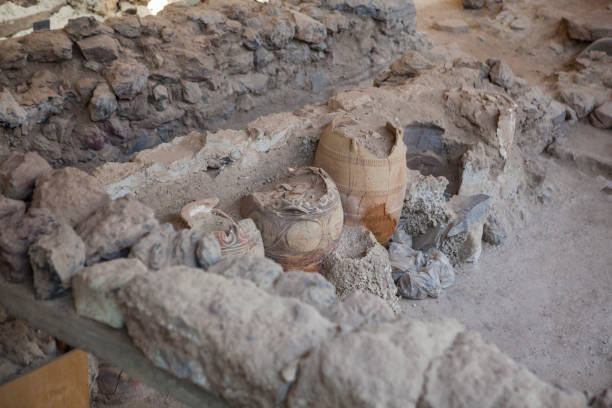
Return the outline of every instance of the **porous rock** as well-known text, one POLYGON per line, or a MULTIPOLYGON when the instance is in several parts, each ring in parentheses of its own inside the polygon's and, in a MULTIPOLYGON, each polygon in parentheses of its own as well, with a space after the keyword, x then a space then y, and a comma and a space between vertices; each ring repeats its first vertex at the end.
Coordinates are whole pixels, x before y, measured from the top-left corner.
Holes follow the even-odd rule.
POLYGON ((423 389, 424 375, 431 361, 445 352, 462 328, 457 322, 450 320, 439 322, 423 322, 407 319, 401 319, 392 322, 364 325, 357 331, 333 339, 322 344, 301 361, 299 368, 299 377, 288 395, 288 405, 292 407, 328 407, 383 406, 387 407, 416 406, 423 389))
POLYGON ((42 299, 51 299, 67 291, 71 286, 72 277, 83 268, 85 260, 85 245, 81 239, 68 224, 62 222, 52 231, 42 236, 33 244, 29 248, 28 252, 33 274, 36 297, 42 299))
POLYGON ((76 168, 64 167, 44 174, 36 179, 32 200, 32 208, 46 208, 52 211, 58 216, 66 218, 73 227, 85 220, 91 213, 109 201, 110 197, 100 189, 98 182, 95 178, 76 168))
POLYGON ((130 259, 123 258, 99 263, 83 269, 78 275, 74 277, 72 285, 76 312, 81 316, 96 320, 115 328, 121 328, 124 324, 124 318, 116 299, 116 292, 133 278, 147 273, 147 268, 137 259, 130 259))
POLYGON ((485 343, 476 332, 464 332, 458 334, 452 346, 441 355, 433 359, 425 377, 425 382, 421 399, 422 406, 446 408, 472 408, 500 406, 576 407, 586 406, 584 397, 578 393, 568 393, 543 382, 525 368, 520 366, 498 350, 496 346, 485 343))
POLYGON ((19 200, 27 200, 31 196, 36 178, 52 169, 48 162, 35 152, 19 153, 21 152, 13 152, 0 163, 0 192, 7 197, 19 200))
POLYGON ((297 363, 301 356, 327 339, 335 332, 335 325, 325 319, 312 307, 293 299, 270 295, 245 279, 232 279, 186 267, 172 267, 155 274, 149 274, 135 278, 118 293, 126 319, 128 333, 135 343, 154 364, 171 372, 178 377, 188 379, 216 395, 220 396, 233 406, 248 407, 278 406, 283 400, 289 386, 296 376, 297 363))
POLYGON ((176 231, 172 225, 168 223, 164 223, 157 226, 135 243, 132 247, 129 254, 130 258, 137 258, 150 269, 155 271, 170 266, 180 264, 173 261, 173 247, 171 244, 176 235, 176 231))
POLYGON ((414 236, 426 233, 430 227, 442 225, 446 223, 451 215, 446 206, 446 201, 444 195, 448 181, 445 177, 424 176, 417 171, 408 171, 409 174, 403 208, 398 228, 404 229, 409 235, 414 236))
POLYGON ((392 278, 390 265, 387 251, 377 241, 373 234, 362 226, 353 227, 345 225, 336 250, 325 256, 322 262, 322 274, 335 286, 338 297, 342 299, 357 289, 369 292, 389 302, 392 307, 397 307, 396 288, 392 278))
POLYGON ((0 270, 9 281, 18 282, 22 282, 30 275, 31 271, 30 264, 27 256, 27 252, 30 245, 38 240, 40 236, 47 234, 58 228, 59 223, 55 215, 49 209, 31 208, 24 217, 11 220, 3 220, 3 228, 0 228, 0 270))
POLYGON ((102 259, 113 259, 122 255, 122 251, 127 250, 142 237, 153 229, 158 223, 152 210, 132 196, 128 195, 106 203, 93 212, 89 217, 77 226, 76 231, 82 238, 86 247, 86 265, 90 265, 102 259))
POLYGON ((134 60, 116 60, 111 66, 107 79, 116 95, 120 99, 131 100, 145 88, 149 72, 146 66, 134 60))
POLYGON ((48 356, 53 356, 56 352, 56 346, 55 339, 39 330, 35 329, 22 320, 10 320, 0 325, 0 355, 21 367, 29 366, 37 361, 41 361, 48 356))
POLYGON ((224 259, 207 270, 208 272, 220 275, 229 278, 238 278, 248 280, 252 282, 259 288, 265 290, 271 290, 276 280, 283 275, 283 270, 281 266, 272 260, 264 257, 261 257, 250 254, 224 259))

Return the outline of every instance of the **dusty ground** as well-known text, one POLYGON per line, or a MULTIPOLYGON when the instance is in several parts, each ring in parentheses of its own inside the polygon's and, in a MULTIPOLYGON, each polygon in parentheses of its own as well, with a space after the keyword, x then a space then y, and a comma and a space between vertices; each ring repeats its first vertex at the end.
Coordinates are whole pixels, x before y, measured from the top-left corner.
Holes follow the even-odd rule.
MULTIPOLYGON (((551 188, 543 205, 534 205, 523 223, 516 226, 503 248, 486 246, 479 264, 466 266, 458 274, 455 285, 438 299, 422 301, 401 301, 404 312, 414 317, 426 319, 441 316, 453 316, 467 326, 478 331, 520 363, 524 364, 545 380, 567 387, 594 392, 612 385, 612 237, 612 196, 602 192, 596 166, 541 157, 541 164, 548 170, 545 184, 551 188)), ((560 39, 558 16, 568 12, 580 12, 584 4, 565 0, 555 1, 554 8, 549 2, 523 1, 524 16, 535 15, 539 17, 529 19, 526 31, 495 30, 496 24, 487 23, 487 11, 463 11, 460 0, 417 1, 419 30, 427 31, 436 44, 453 44, 481 59, 496 57, 503 58, 515 72, 531 83, 545 87, 550 81, 552 72, 563 69, 572 55, 585 46, 560 39), (470 26, 470 32, 463 34, 452 34, 434 30, 431 26, 434 21, 448 18, 464 18, 470 26)), ((575 149, 590 151, 593 144, 597 144, 599 157, 612 157, 612 134, 581 124, 570 129, 567 139, 575 149)), ((589 1, 589 8, 605 7, 610 1, 589 1)))

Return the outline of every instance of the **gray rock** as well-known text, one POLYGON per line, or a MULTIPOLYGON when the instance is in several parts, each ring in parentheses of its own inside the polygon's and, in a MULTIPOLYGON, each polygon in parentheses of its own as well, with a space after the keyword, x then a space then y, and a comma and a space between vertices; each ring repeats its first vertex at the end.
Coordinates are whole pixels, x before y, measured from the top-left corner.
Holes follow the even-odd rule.
POLYGON ((296 300, 271 295, 256 287, 252 282, 242 279, 228 279, 218 275, 186 267, 173 267, 156 274, 149 274, 135 278, 118 293, 126 320, 128 332, 135 343, 154 364, 196 384, 226 400, 232 406, 248 407, 279 406, 296 376, 298 360, 337 331, 335 325, 320 316, 314 308, 296 300))
POLYGON ((396 60, 390 65, 390 69, 393 74, 402 76, 407 75, 414 75, 423 70, 431 69, 433 65, 430 61, 417 51, 410 51, 402 56, 402 57, 396 60))
POLYGON ((96 264, 83 269, 73 280, 73 292, 76 311, 78 315, 93 319, 115 328, 121 328, 124 324, 124 317, 116 300, 116 292, 134 278, 146 274, 148 269, 138 260, 122 258, 96 264))
POLYGON ((448 350, 433 360, 425 375, 425 382, 420 402, 424 406, 446 408, 477 408, 491 407, 500 405, 510 407, 528 406, 539 407, 580 407, 586 404, 584 397, 578 392, 568 393, 541 381, 525 368, 520 366, 498 350, 496 346, 484 343, 478 334, 473 332, 465 332, 457 335, 453 344, 448 350))
POLYGON ((437 21, 433 26, 436 30, 452 33, 467 33, 469 30, 469 26, 464 20, 460 19, 444 19, 446 20, 437 21))
POLYGON ((172 243, 176 235, 176 232, 171 224, 165 223, 155 227, 155 228, 139 240, 132 246, 129 256, 138 259, 151 270, 159 270, 173 265, 177 265, 173 259, 173 247, 172 243))
POLYGON ((23 218, 10 220, 3 220, 3 228, 0 228, 0 272, 4 274, 7 280, 14 282, 22 282, 29 277, 31 273, 31 269, 27 253, 29 246, 36 241, 43 235, 50 233, 59 227, 59 222, 52 212, 47 209, 31 208, 23 218))
POLYGON ((612 37, 612 11, 604 10, 592 10, 594 11, 571 15, 563 19, 566 23, 568 36, 572 39, 582 41, 586 41, 591 42, 606 37, 612 37))
POLYGON ((29 248, 28 252, 33 273, 36 297, 40 299, 50 299, 62 294, 70 288, 72 277, 83 268, 85 260, 85 245, 81 239, 67 223, 60 223, 58 227, 49 233, 42 236, 33 244, 29 248))
POLYGON ((127 250, 141 238, 152 230, 158 223, 152 210, 132 196, 126 196, 108 202, 96 210, 85 220, 77 226, 76 231, 83 240, 86 247, 86 265, 90 265, 102 259, 113 259, 119 257, 123 251, 127 250))
POLYGON ((330 317, 334 311, 334 307, 338 304, 339 300, 335 292, 335 287, 321 275, 317 273, 298 271, 287 271, 279 276, 270 291, 281 296, 295 298, 316 308, 323 316, 330 317))
POLYGON ((577 86, 570 86, 561 90, 560 95, 561 100, 576 112, 579 119, 582 119, 591 113, 595 107, 596 103, 595 97, 588 88, 577 86))
POLYGON ((316 71, 311 77, 311 88, 312 92, 316 93, 320 93, 326 90, 328 86, 328 82, 325 73, 321 71, 316 71))
POLYGON ((387 251, 376 240, 373 234, 368 230, 361 226, 356 227, 344 226, 337 249, 324 257, 322 261, 322 273, 335 287, 338 296, 341 300, 357 289, 374 294, 389 302, 393 308, 397 307, 396 288, 392 278, 390 265, 387 251))
POLYGON ((275 55, 264 47, 259 47, 255 52, 255 66, 257 70, 260 70, 266 66, 270 63, 275 60, 275 55))
POLYGON ((11 199, 0 194, 0 220, 3 224, 8 223, 16 222, 22 219, 25 214, 26 205, 23 201, 11 199))
POLYGON ((114 114, 118 107, 117 100, 114 94, 106 83, 101 83, 97 85, 89 102, 89 113, 92 121, 100 121, 109 119, 114 114))
POLYGON ((456 215, 451 223, 451 227, 446 234, 447 236, 451 237, 460 233, 468 231, 470 226, 477 223, 490 207, 492 200, 491 196, 483 194, 478 194, 469 197, 461 196, 454 196, 448 203, 449 206, 456 215))
POLYGON ((599 106, 591 113, 590 117, 590 121, 593 126, 603 129, 608 129, 612 128, 612 102, 610 101, 599 106))
POLYGON ((491 65, 491 69, 489 75, 491 82, 507 90, 513 86, 515 82, 515 78, 514 74, 509 66, 505 62, 500 60, 495 62, 491 65))
POLYGON ((70 19, 64 28, 64 31, 74 40, 80 40, 83 38, 105 33, 112 33, 112 29, 100 23, 93 16, 87 16, 83 17, 79 17, 74 19, 70 19))
POLYGON ((65 32, 58 30, 44 30, 40 31, 35 31, 29 35, 23 37, 23 44, 29 60, 43 62, 59 62, 64 60, 68 60, 72 58, 72 42, 65 32))
POLYGON ((316 20, 304 14, 297 12, 292 13, 295 21, 296 27, 295 39, 309 43, 318 44, 325 40, 327 36, 327 30, 325 26, 316 20))
POLYGON ((188 103, 193 104, 197 103, 202 100, 203 95, 202 91, 197 83, 188 81, 181 81, 182 87, 183 97, 184 101, 188 103))
POLYGON ((119 54, 119 49, 116 40, 110 36, 105 34, 102 34, 86 38, 79 41, 77 43, 86 60, 105 64, 117 59, 119 54))
POLYGON ((95 178, 76 168, 64 167, 44 174, 36 179, 32 200, 31 208, 46 208, 52 211, 58 216, 66 218, 73 227, 87 218, 90 214, 110 200, 110 196, 100 189, 98 182, 95 178))
POLYGON ((466 9, 479 9, 484 7, 486 3, 486 0, 462 0, 463 7, 466 9))
POLYGON ((113 90, 119 99, 131 100, 138 94, 142 92, 146 86, 146 82, 149 74, 147 67, 140 63, 134 60, 116 60, 111 66, 107 79, 113 90))
POLYGON ((338 336, 322 344, 310 353, 300 362, 298 379, 291 389, 288 398, 288 406, 295 407, 341 408, 346 407, 409 407, 416 406, 423 389, 425 374, 431 361, 441 356, 452 345, 455 337, 463 329, 457 322, 450 320, 439 322, 423 322, 405 319, 385 323, 376 323, 363 326, 358 330, 342 336, 338 336))
POLYGON ((203 268, 207 270, 219 262, 222 258, 222 253, 218 238, 212 234, 206 234, 199 240, 196 246, 196 256, 198 264, 203 268))
POLYGON ((24 108, 20 106, 14 98, 11 92, 7 89, 0 92, 0 124, 3 124, 11 128, 15 128, 24 124, 27 118, 27 114, 24 108))
POLYGON ((416 13, 415 7, 413 1, 389 0, 327 0, 323 2, 324 6, 333 9, 352 12, 363 17, 371 17, 376 20, 385 21, 393 21, 398 20, 405 24, 408 31, 413 31, 416 27, 415 17, 416 13))
POLYGON ((265 290, 269 290, 273 292, 272 287, 277 279, 283 275, 283 268, 273 260, 248 254, 238 257, 225 258, 207 270, 207 272, 221 275, 227 278, 239 278, 248 280, 252 282, 259 288, 265 290))
POLYGON ((108 19, 105 23, 111 27, 114 31, 127 38, 138 38, 141 34, 141 25, 138 16, 132 15, 123 15, 125 16, 108 19))
POLYGON ((25 153, 13 152, 0 163, 0 193, 10 198, 18 200, 26 200, 30 198, 33 190, 36 178, 52 170, 52 168, 37 152, 29 152, 25 153))
POLYGON ((483 235, 482 237, 483 241, 493 245, 499 246, 503 245, 508 236, 506 231, 504 227, 498 219, 494 215, 490 215, 487 220, 484 224, 483 229, 483 235))

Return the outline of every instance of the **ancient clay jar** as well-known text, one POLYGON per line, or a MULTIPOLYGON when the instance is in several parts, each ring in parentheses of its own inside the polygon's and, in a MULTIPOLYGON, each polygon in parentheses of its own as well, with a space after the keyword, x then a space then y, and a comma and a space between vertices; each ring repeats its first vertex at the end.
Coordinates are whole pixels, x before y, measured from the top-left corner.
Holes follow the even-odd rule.
POLYGON ((253 219, 262 236, 266 256, 281 264, 285 270, 293 270, 318 271, 321 258, 335 248, 342 231, 343 221, 343 213, 339 193, 333 181, 325 171, 312 167, 305 167, 290 171, 291 174, 287 181, 261 190, 244 197, 241 203, 241 216, 253 219))
POLYGON ((327 171, 338 187, 344 210, 344 221, 346 225, 362 225, 371 230, 380 244, 386 245, 394 232, 402 210, 407 180, 406 161, 406 147, 402 138, 402 130, 388 122, 385 127, 375 128, 369 124, 363 123, 351 118, 336 118, 326 128, 321 136, 315 156, 314 165, 327 171))

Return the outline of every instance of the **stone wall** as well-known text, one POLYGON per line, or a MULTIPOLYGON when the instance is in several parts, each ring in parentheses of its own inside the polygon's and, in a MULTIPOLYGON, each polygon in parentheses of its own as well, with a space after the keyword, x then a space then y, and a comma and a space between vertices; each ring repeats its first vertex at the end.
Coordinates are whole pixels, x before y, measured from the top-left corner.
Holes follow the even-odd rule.
POLYGON ((156 16, 111 18, 102 24, 88 17, 71 20, 63 30, 37 31, 27 36, 0 42, 0 158, 12 151, 37 151, 55 166, 76 165, 91 167, 105 161, 123 161, 132 153, 196 130, 210 129, 225 125, 237 126, 258 115, 285 110, 326 96, 341 85, 371 77, 404 51, 416 48, 427 39, 415 32, 415 10, 412 1, 384 0, 326 0, 293 5, 270 2, 215 0, 193 6, 175 2, 156 16))

